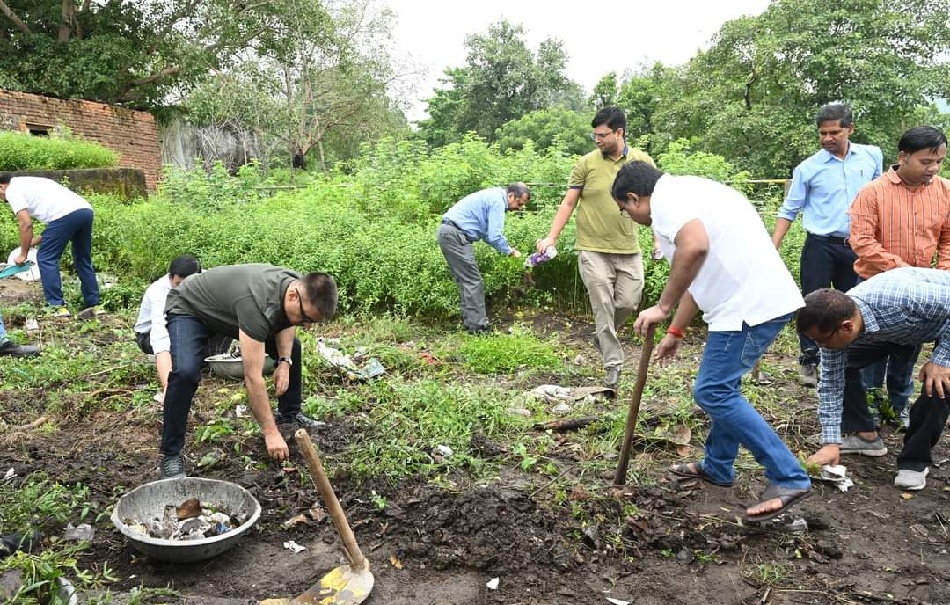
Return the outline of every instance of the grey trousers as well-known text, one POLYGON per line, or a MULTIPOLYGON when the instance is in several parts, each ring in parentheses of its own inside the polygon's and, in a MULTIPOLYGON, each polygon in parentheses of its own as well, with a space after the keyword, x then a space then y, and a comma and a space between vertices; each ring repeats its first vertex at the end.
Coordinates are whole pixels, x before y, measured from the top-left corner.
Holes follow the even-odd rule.
POLYGON ((463 323, 466 330, 475 331, 487 329, 489 325, 486 311, 483 280, 476 262, 473 246, 463 232, 450 225, 441 224, 437 233, 437 240, 459 290, 463 323))
POLYGON ((587 289, 595 321, 595 335, 599 343, 604 367, 608 368, 622 365, 625 360, 617 332, 631 315, 639 307, 644 280, 642 254, 619 254, 588 251, 578 251, 578 264, 580 275, 587 289))

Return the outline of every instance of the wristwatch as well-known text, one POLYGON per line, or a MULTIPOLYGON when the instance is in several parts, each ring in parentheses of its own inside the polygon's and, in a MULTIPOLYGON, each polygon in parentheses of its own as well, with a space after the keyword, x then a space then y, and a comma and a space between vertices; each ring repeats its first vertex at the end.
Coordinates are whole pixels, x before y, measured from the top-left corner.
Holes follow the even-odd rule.
POLYGON ((282 362, 287 362, 288 366, 292 366, 293 362, 291 357, 279 357, 278 360, 278 364, 282 362))

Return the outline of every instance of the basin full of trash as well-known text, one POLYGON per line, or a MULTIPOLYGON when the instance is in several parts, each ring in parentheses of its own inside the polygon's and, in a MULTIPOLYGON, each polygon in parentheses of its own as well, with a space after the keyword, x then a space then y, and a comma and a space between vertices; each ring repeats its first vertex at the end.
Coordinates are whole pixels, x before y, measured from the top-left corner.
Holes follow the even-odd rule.
POLYGON ((141 485, 120 498, 113 511, 111 518, 115 526, 136 550, 155 560, 186 563, 212 558, 235 546, 245 532, 256 523, 261 513, 260 504, 247 490, 236 484, 225 481, 195 477, 166 479, 141 485))

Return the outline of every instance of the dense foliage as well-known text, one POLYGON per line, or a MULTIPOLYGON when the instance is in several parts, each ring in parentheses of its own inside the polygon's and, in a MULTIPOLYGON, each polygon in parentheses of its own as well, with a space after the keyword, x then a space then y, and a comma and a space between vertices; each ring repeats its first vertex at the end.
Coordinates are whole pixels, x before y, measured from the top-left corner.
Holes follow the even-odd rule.
MULTIPOLYGON (((232 178, 220 167, 210 172, 171 172, 159 196, 131 204, 106 197, 95 197, 94 259, 100 270, 119 276, 123 285, 103 291, 107 306, 136 305, 143 285, 163 273, 169 259, 184 253, 196 254, 206 266, 252 262, 274 263, 303 271, 326 270, 336 276, 343 292, 342 305, 346 311, 368 310, 441 318, 458 316, 458 293, 434 237, 441 214, 453 203, 471 191, 521 180, 534 186, 534 198, 525 212, 507 214, 505 231, 512 245, 526 253, 546 234, 565 189, 564 181, 575 159, 553 152, 537 153, 530 144, 520 151, 503 153, 475 137, 429 152, 422 142, 384 140, 374 148, 367 148, 347 170, 294 188, 276 187, 251 166, 232 178)), ((586 293, 576 270, 573 220, 559 241, 560 254, 552 261, 526 272, 521 261, 503 256, 481 242, 475 246, 491 304, 561 305, 580 312, 588 307, 586 293)), ((721 158, 702 153, 690 153, 685 143, 679 143, 657 159, 673 173, 703 174, 743 186, 743 176, 721 158)), ((655 300, 666 280, 668 263, 646 261, 647 280, 645 303, 655 300)), ((16 231, 9 213, 0 216, 0 246, 15 246, 16 231)), ((640 229, 641 244, 646 251, 651 247, 650 230, 640 229)), ((796 256, 794 235, 785 247, 796 256)))
POLYGON ((115 167, 118 162, 118 154, 96 143, 65 136, 37 137, 14 132, 0 132, 0 170, 8 171, 23 170, 65 170, 69 169, 115 167))

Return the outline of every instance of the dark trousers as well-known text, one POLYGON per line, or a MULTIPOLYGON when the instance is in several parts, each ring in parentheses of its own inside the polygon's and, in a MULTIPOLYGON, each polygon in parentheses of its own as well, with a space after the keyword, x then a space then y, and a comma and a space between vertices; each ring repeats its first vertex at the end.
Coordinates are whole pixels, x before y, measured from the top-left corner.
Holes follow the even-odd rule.
MULTIPOLYGON (((168 315, 167 321, 172 359, 172 366, 164 401, 164 424, 160 452, 165 455, 178 455, 184 446, 188 417, 195 393, 200 382, 202 364, 208 353, 209 340, 214 335, 196 317, 181 315, 168 315)), ((302 377, 301 344, 295 337, 292 349, 289 388, 278 400, 278 411, 283 414, 295 414, 301 410, 302 377)), ((267 355, 276 360, 278 356, 275 337, 271 337, 264 342, 267 355)))
POLYGON ((42 241, 37 254, 37 261, 46 302, 53 306, 64 306, 61 277, 59 263, 67 243, 71 243, 73 262, 80 282, 84 305, 90 307, 99 304, 100 300, 98 283, 91 259, 93 213, 92 209, 80 209, 47 224, 42 234, 42 241))
MULTIPOLYGON (((832 287, 845 292, 858 284, 859 279, 852 266, 858 257, 851 248, 843 243, 840 238, 824 238, 808 233, 800 256, 800 278, 803 296, 819 289, 832 287)), ((819 361, 819 349, 816 343, 803 334, 799 333, 801 355, 799 362, 803 365, 817 365, 819 361)))
MULTIPOLYGON (((869 410, 861 373, 862 369, 895 353, 906 355, 913 353, 919 346, 888 343, 854 343, 848 347, 841 432, 844 434, 875 431, 874 420, 869 410)), ((921 393, 910 411, 910 425, 904 437, 904 446, 897 460, 898 468, 921 471, 932 463, 931 449, 939 440, 950 413, 950 402, 937 396, 927 396, 922 387, 921 393)))

